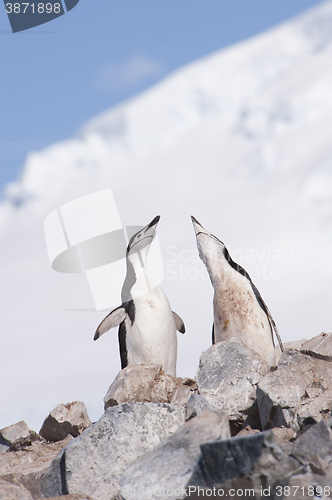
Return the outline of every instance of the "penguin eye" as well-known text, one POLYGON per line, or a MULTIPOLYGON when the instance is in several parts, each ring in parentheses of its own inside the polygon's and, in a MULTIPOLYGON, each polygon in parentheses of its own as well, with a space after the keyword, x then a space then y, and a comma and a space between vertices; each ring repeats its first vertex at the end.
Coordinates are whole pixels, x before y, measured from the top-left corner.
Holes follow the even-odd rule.
POLYGON ((141 236, 141 234, 139 234, 138 233, 137 238, 140 238, 141 236))

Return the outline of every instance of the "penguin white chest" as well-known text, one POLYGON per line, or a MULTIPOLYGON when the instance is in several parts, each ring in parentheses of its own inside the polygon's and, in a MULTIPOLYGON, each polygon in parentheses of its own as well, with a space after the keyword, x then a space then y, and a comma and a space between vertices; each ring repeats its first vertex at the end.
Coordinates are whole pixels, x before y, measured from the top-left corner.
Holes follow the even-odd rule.
POLYGON ((267 316, 258 303, 249 281, 238 273, 234 272, 227 280, 222 280, 215 282, 214 307, 214 327, 215 341, 217 342, 225 340, 230 341, 232 337, 238 338, 249 348, 260 354, 262 358, 271 366, 275 364, 275 352, 272 337, 271 327, 267 316))
POLYGON ((135 318, 133 324, 128 325, 126 338, 129 364, 161 364, 165 372, 175 376, 176 371, 177 337, 173 315, 168 301, 164 293, 158 288, 154 288, 153 290, 135 299, 135 318))

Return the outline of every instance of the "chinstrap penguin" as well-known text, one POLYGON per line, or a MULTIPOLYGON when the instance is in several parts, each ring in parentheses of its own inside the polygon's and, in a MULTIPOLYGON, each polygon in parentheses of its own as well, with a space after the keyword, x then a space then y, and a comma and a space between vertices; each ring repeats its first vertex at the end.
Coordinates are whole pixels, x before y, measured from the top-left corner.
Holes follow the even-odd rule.
POLYGON ((177 337, 176 330, 185 333, 185 328, 182 319, 171 310, 167 297, 161 289, 153 284, 146 271, 147 256, 152 242, 155 236, 156 225, 161 217, 157 216, 146 226, 134 235, 129 241, 126 258, 127 266, 127 273, 122 290, 122 305, 115 309, 107 315, 97 328, 94 338, 95 341, 104 333, 110 329, 119 325, 118 335, 121 361, 121 369, 131 364, 161 364, 165 373, 176 376, 177 345, 177 337))
POLYGON ((276 361, 273 334, 274 329, 282 351, 283 346, 274 321, 268 308, 247 272, 239 265, 233 261, 224 243, 206 230, 195 218, 191 217, 194 226, 199 254, 206 267, 214 289, 213 309, 214 313, 212 336, 212 344, 222 341, 229 341, 234 337, 240 339, 245 346, 258 353, 268 366, 274 366, 276 361))

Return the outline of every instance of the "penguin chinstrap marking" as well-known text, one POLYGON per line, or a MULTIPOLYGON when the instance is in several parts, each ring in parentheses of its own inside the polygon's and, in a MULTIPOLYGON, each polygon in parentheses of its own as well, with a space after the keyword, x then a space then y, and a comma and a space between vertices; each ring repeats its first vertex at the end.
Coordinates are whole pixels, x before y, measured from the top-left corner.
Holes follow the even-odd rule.
POLYGON ((212 343, 223 341, 230 341, 233 337, 237 338, 247 347, 258 353, 261 357, 263 362, 270 366, 275 366, 276 361, 273 337, 273 329, 276 334, 282 351, 283 347, 274 321, 263 299, 246 271, 232 260, 224 243, 206 230, 193 216, 192 221, 194 226, 199 254, 206 267, 214 289, 213 309, 214 313, 212 343))
POLYGON ((95 341, 104 333, 110 329, 119 325, 118 333, 121 362, 121 368, 134 364, 161 364, 165 373, 176 376, 177 345, 177 330, 185 334, 185 328, 182 319, 171 310, 167 297, 161 289, 153 284, 146 270, 147 256, 156 231, 156 227, 160 217, 156 216, 151 222, 132 237, 128 245, 126 258, 127 268, 127 273, 122 290, 122 305, 107 315, 97 328, 94 338, 95 341))

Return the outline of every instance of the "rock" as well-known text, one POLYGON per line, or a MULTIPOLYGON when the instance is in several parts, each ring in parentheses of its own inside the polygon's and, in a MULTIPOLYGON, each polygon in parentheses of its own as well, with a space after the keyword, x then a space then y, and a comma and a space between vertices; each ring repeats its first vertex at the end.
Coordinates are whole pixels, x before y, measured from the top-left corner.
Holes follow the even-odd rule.
POLYGON ((145 365, 130 365, 121 370, 109 388, 105 398, 104 396, 105 409, 112 406, 119 405, 125 402, 142 402, 147 401, 154 402, 169 402, 170 396, 181 380, 164 373, 161 365, 145 365))
POLYGON ((284 427, 276 427, 272 429, 273 434, 277 441, 281 440, 285 440, 289 441, 291 440, 295 440, 296 436, 296 432, 293 429, 284 427))
POLYGON ((297 438, 293 444, 292 455, 298 459, 303 465, 310 462, 313 463, 316 468, 320 469, 322 464, 319 462, 318 457, 327 462, 332 462, 332 434, 330 426, 328 422, 323 420, 316 424, 313 425, 297 438))
POLYGON ((7 451, 14 443, 22 439, 29 437, 31 433, 30 429, 24 421, 20 421, 20 422, 4 428, 0 430, 0 453, 7 451))
POLYGON ((0 500, 33 500, 33 498, 30 494, 25 488, 11 483, 6 481, 0 480, 0 500))
MULTIPOLYGON (((301 350, 303 344, 309 341, 306 340, 308 339, 304 339, 300 340, 292 341, 284 343, 284 349, 290 349, 301 350)), ((278 364, 282 353, 279 345, 275 347, 276 355, 276 364, 278 364)))
POLYGON ((60 404, 55 408, 53 409, 45 420, 39 432, 42 437, 48 441, 60 441, 66 438, 70 434, 74 437, 76 437, 82 433, 85 429, 92 425, 86 409, 84 403, 75 401, 75 402, 65 404, 60 404))
POLYGON ((22 449, 26 449, 30 447, 34 442, 39 441, 43 441, 43 439, 40 435, 33 431, 30 431, 30 433, 27 437, 23 437, 16 440, 10 447, 8 451, 18 451, 22 449))
POLYGON ((254 418, 257 411, 255 404, 256 396, 256 384, 267 369, 263 364, 259 355, 253 351, 245 347, 239 342, 220 342, 212 346, 206 351, 202 353, 196 377, 199 394, 204 397, 213 408, 225 411, 229 416, 231 422, 236 423, 237 431, 241 429, 243 423, 251 425, 250 418, 248 421, 248 416, 254 418))
POLYGON ((111 500, 119 494, 120 490, 119 482, 121 474, 133 461, 175 432, 185 419, 185 413, 184 408, 164 403, 150 403, 127 403, 107 409, 105 413, 100 420, 88 429, 80 436, 74 440, 58 455, 42 478, 42 486, 43 494, 47 497, 52 496, 78 493, 92 496, 96 500, 111 500))
POLYGON ((170 398, 170 403, 173 404, 182 405, 182 406, 186 405, 188 401, 192 394, 196 394, 198 390, 197 385, 195 380, 188 378, 184 378, 186 379, 181 379, 181 383, 175 389, 170 398))
POLYGON ((218 439, 224 439, 230 436, 228 417, 223 411, 211 411, 202 414, 190 420, 177 430, 173 435, 139 458, 128 467, 121 477, 121 494, 124 499, 135 499, 143 497, 150 500, 157 499, 166 499, 170 500, 184 497, 181 493, 184 489, 188 480, 191 476, 200 459, 200 444, 206 441, 218 439))
POLYGON ((130 365, 120 371, 116 378, 109 388, 104 400, 104 404, 105 410, 109 407, 121 404, 125 402, 163 402, 183 405, 188 401, 191 391, 195 389, 195 380, 177 378, 163 372, 161 365, 142 365, 130 365))
MULTIPOLYGON (((202 458, 199 465, 201 469, 200 475, 196 473, 187 483, 188 492, 196 493, 199 487, 211 490, 215 487, 223 486, 225 497, 232 496, 230 489, 244 487, 255 491, 255 498, 261 498, 261 489, 280 481, 301 469, 301 464, 295 459, 287 456, 277 444, 271 430, 247 436, 235 437, 230 439, 205 443, 200 446, 202 458)), ((190 498, 200 498, 192 495, 190 498)))
MULTIPOLYGON (((328 500, 331 498, 332 486, 332 482, 331 477, 324 477, 321 475, 308 472, 307 473, 298 475, 291 476, 287 482, 287 484, 290 488, 292 495, 287 498, 293 498, 299 500, 311 500, 315 499, 328 500)), ((281 497, 276 490, 272 500, 278 500, 281 498, 285 498, 287 496, 281 497)))
POLYGON ((276 427, 272 429, 273 434, 278 444, 287 455, 288 455, 292 452, 293 446, 293 441, 294 441, 296 437, 296 433, 293 429, 284 427, 276 427))
POLYGON ((277 370, 269 373, 257 383, 257 400, 262 429, 285 426, 298 431, 303 420, 312 416, 317 422, 323 418, 328 418, 331 414, 332 388, 330 381, 332 376, 332 364, 326 361, 309 356, 288 348, 282 355, 277 370))
POLYGON ((212 408, 208 401, 202 396, 200 394, 192 393, 190 397, 185 406, 186 412, 186 420, 189 420, 194 417, 201 414, 202 413, 212 410, 212 408))
POLYGON ((324 332, 310 340, 305 342, 301 347, 301 352, 305 354, 309 354, 311 356, 331 362, 332 360, 332 333, 324 333, 324 332))
POLYGON ((242 436, 246 436, 256 434, 261 432, 257 429, 252 429, 249 425, 245 427, 235 436, 239 437, 242 436))
MULTIPOLYGON (((4 481, 6 486, 11 484, 15 486, 14 490, 20 488, 24 491, 27 498, 40 499, 42 494, 40 487, 40 478, 42 474, 46 472, 52 461, 63 447, 73 438, 70 436, 64 441, 56 443, 51 443, 36 441, 27 449, 21 449, 16 452, 7 453, 0 455, 0 482, 4 481)), ((24 497, 22 492, 22 499, 24 497)))

